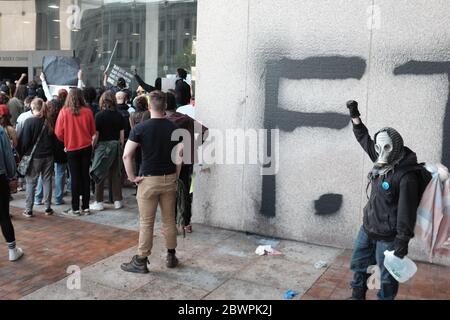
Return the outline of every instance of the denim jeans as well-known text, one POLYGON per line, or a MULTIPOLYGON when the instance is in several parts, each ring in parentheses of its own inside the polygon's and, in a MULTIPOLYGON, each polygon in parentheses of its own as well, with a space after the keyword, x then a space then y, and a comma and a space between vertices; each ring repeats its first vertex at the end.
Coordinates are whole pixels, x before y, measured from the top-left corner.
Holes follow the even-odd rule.
POLYGON ((392 251, 394 246, 394 242, 380 241, 370 239, 362 227, 361 227, 356 240, 352 255, 350 268, 354 273, 353 280, 351 283, 352 288, 362 288, 367 291, 367 281, 370 276, 367 272, 369 266, 378 265, 380 272, 380 289, 377 296, 381 300, 394 300, 398 291, 399 284, 391 275, 384 266, 384 250, 392 251))
POLYGON ((66 172, 67 164, 65 163, 55 163, 55 203, 57 204, 61 204, 63 200, 64 193, 64 189, 66 182, 66 172))
POLYGON ((35 193, 34 202, 36 204, 41 204, 43 200, 43 190, 42 177, 40 174, 38 180, 35 193))
POLYGON ((32 160, 30 164, 30 168, 28 173, 25 178, 26 178, 26 212, 32 212, 35 199, 36 185, 37 187, 38 179, 42 179, 43 191, 43 197, 46 210, 51 208, 52 185, 53 169, 53 156, 45 158, 39 159, 37 158, 32 160))
MULTIPOLYGON (((61 204, 63 200, 64 193, 64 189, 66 182, 66 175, 67 163, 55 163, 54 167, 55 175, 55 195, 54 193, 55 200, 55 204, 61 204)), ((38 180, 34 202, 37 203, 41 203, 43 199, 43 192, 42 177, 40 176, 38 180)))

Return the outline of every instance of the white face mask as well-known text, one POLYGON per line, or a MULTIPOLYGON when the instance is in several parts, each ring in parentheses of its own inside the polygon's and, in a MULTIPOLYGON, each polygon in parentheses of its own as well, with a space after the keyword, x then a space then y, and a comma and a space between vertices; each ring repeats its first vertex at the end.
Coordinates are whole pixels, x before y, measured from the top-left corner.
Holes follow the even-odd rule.
POLYGON ((383 167, 387 165, 389 162, 390 155, 393 150, 393 144, 392 140, 388 134, 387 132, 382 132, 378 134, 376 139, 375 150, 378 154, 378 158, 375 164, 379 167, 383 167))

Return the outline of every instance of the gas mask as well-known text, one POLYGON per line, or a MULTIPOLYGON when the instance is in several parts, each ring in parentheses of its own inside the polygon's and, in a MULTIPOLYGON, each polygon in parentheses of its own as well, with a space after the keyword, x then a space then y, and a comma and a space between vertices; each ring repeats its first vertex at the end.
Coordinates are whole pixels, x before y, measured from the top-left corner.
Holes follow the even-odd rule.
POLYGON ((375 150, 378 155, 378 157, 375 163, 375 168, 380 169, 391 166, 397 162, 402 157, 403 149, 403 140, 401 136, 395 129, 387 127, 382 129, 375 134, 375 150))

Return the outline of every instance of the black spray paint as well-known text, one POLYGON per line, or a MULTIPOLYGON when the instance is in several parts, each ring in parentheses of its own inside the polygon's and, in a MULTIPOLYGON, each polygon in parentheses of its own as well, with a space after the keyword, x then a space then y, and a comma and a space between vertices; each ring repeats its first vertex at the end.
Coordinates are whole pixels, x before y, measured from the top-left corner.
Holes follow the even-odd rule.
MULTIPOLYGON (((297 128, 302 127, 319 127, 335 129, 339 130, 345 128, 349 122, 348 114, 334 113, 307 113, 295 111, 289 111, 278 105, 279 88, 280 78, 296 80, 315 79, 332 80, 355 79, 361 79, 365 72, 366 66, 365 60, 359 57, 327 56, 322 57, 313 57, 302 60, 292 60, 286 58, 267 62, 266 67, 265 96, 264 125, 264 129, 279 129, 286 132, 291 132, 297 128)), ((262 189, 261 214, 267 217, 275 217, 276 213, 276 175, 264 175, 262 183, 262 189)), ((268 131, 267 143, 268 149, 267 154, 271 156, 271 144, 270 131, 268 131)), ((333 204, 338 207, 334 212, 338 211, 342 204, 342 195, 339 202, 335 200, 333 204)), ((302 183, 301 176, 298 183, 302 183)), ((270 164, 264 167, 270 167, 270 164)))
POLYGON ((342 205, 343 200, 343 196, 340 194, 323 194, 318 200, 314 201, 315 205, 315 210, 317 215, 328 215, 336 213, 339 211, 342 205))
POLYGON ((447 74, 449 82, 449 88, 447 101, 446 105, 445 112, 443 127, 443 131, 442 154, 441 161, 444 166, 450 167, 450 97, 450 62, 434 62, 418 61, 412 60, 400 66, 399 66, 394 69, 394 75, 422 75, 443 74, 447 74))

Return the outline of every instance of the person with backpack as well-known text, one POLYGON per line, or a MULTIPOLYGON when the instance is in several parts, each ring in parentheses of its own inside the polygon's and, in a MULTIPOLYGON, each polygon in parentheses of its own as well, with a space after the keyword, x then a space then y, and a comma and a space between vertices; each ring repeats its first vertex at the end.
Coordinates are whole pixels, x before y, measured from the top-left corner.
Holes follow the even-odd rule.
POLYGON ((34 199, 39 176, 42 174, 45 208, 45 215, 53 215, 53 210, 51 206, 53 169, 54 161, 54 128, 45 102, 39 98, 34 98, 31 105, 33 116, 25 121, 23 129, 19 132, 17 150, 21 156, 31 156, 31 160, 25 176, 26 180, 26 206, 23 215, 28 218, 33 217, 33 211, 34 199))
POLYGON ((371 188, 370 196, 367 194, 368 202, 364 209, 363 224, 358 234, 353 251, 350 268, 354 273, 352 284, 352 299, 359 300, 364 300, 367 293, 368 267, 377 264, 381 273, 381 287, 378 293, 379 300, 393 300, 397 295, 399 284, 392 276, 384 266, 384 251, 394 251, 395 256, 402 258, 408 254, 408 246, 410 239, 414 237, 414 232, 416 221, 416 213, 423 190, 421 179, 421 167, 417 162, 416 154, 403 144, 403 140, 401 136, 395 129, 387 127, 378 131, 372 140, 365 125, 361 121, 357 101, 348 101, 347 104, 352 120, 354 136, 375 165, 368 174, 368 183, 366 191, 371 188))
POLYGON ((177 195, 177 205, 176 209, 177 219, 177 224, 179 224, 180 232, 185 233, 192 233, 192 226, 191 224, 192 210, 191 211, 193 195, 189 191, 190 189, 194 166, 196 149, 195 146, 203 143, 206 137, 205 132, 209 129, 194 119, 176 111, 176 100, 175 95, 167 91, 166 96, 167 101, 166 118, 176 125, 180 129, 186 130, 189 134, 190 141, 186 144, 190 146, 190 150, 185 150, 184 155, 183 154, 184 160, 181 167, 180 176, 177 195), (201 128, 201 132, 195 132, 197 127, 201 128), (199 133, 198 138, 196 137, 196 133, 199 133), (194 141, 198 139, 198 144, 194 141))

